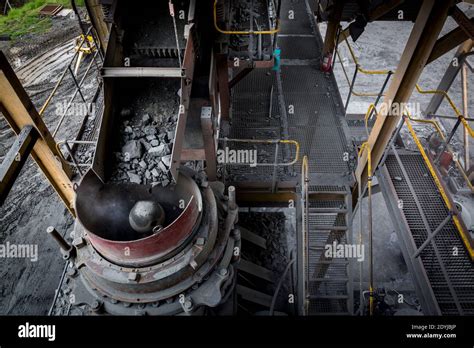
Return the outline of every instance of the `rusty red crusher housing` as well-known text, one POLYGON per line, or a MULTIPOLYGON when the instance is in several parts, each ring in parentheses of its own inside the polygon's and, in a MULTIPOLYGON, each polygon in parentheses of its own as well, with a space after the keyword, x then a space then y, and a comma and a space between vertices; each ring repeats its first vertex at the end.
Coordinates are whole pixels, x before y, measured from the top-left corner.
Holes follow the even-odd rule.
MULTIPOLYGON (((224 195, 224 186, 218 182, 211 183, 191 172, 181 173, 178 184, 168 187, 151 187, 121 184, 105 184, 91 171, 86 174, 78 188, 76 201, 77 221, 73 236, 72 248, 63 254, 73 262, 67 271, 69 281, 63 290, 85 314, 101 313, 119 315, 173 315, 181 313, 206 315, 210 312, 230 315, 234 313, 233 292, 236 280, 235 262, 240 259, 240 231, 236 228, 237 208, 231 186, 229 196, 224 195), (130 227, 129 220, 134 212, 133 207, 144 202, 153 202, 163 208, 164 220, 159 228, 153 220, 154 229, 146 236, 130 227)), ((143 209, 137 213, 142 222, 157 217, 149 210, 143 209)))

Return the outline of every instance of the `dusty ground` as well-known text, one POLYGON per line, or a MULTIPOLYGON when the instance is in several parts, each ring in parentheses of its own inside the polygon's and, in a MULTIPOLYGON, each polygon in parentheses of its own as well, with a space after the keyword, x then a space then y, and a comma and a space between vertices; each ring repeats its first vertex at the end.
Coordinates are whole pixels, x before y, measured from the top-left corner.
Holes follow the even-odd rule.
MULTIPOLYGON (((55 289, 58 284, 64 264, 56 244, 46 234, 46 227, 53 226, 64 235, 71 227, 73 221, 68 212, 31 157, 23 169, 21 174, 4 205, 0 207, 0 244, 38 244, 38 262, 32 262, 26 259, 0 258, 0 314, 25 314, 29 315, 46 314, 53 299, 55 289)), ((2 49, 15 69, 37 109, 41 107, 62 72, 74 54, 74 39, 79 33, 77 21, 70 18, 54 19, 53 30, 41 36, 26 38, 10 47, 4 41, 2 49)), ((45 123, 53 130, 58 119, 58 104, 67 101, 74 89, 72 79, 68 77, 58 91, 58 95, 44 115, 45 123)), ((3 118, 0 118, 0 162, 14 141, 14 135, 3 118)), ((75 138, 81 119, 79 115, 70 115, 55 139, 75 138)), ((94 90, 93 83, 87 83, 85 95, 90 98, 94 90)), ((87 64, 83 64, 81 68, 82 73, 87 64)))

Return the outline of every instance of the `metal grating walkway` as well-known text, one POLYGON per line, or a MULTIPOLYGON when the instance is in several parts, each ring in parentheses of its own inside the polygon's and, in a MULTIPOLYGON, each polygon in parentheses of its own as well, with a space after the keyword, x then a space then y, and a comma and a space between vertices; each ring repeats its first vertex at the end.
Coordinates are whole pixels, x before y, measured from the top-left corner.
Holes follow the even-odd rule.
MULTIPOLYGON (((289 139, 298 141, 301 147, 300 155, 309 157, 311 177, 321 179, 323 176, 326 182, 336 182, 343 185, 347 183, 350 170, 347 161, 349 129, 345 119, 341 99, 334 76, 320 71, 319 66, 323 42, 318 30, 313 23, 309 9, 305 0, 283 1, 278 44, 281 50, 282 65, 279 73, 281 78, 281 91, 278 87, 276 73, 270 69, 255 69, 234 87, 232 95, 232 118, 229 131, 223 135, 230 138, 249 139, 289 139), (280 110, 282 100, 286 110, 280 110), (290 20, 290 13, 295 16, 290 20)), ((226 174, 230 181, 263 183, 272 181, 273 167, 248 168, 250 167, 226 165, 226 174)), ((278 180, 296 182, 295 177, 302 170, 299 162, 292 168, 278 170, 278 180)), ((274 162, 275 152, 274 146, 259 150, 258 162, 270 163, 274 162)), ((278 156, 279 162, 284 162, 283 150, 281 147, 278 156)), ((235 145, 236 149, 252 148, 248 145, 235 145)), ((292 160, 294 154, 290 152, 292 160)))
POLYGON ((418 296, 425 314, 434 315, 474 315, 474 267, 455 226, 452 219, 443 224, 450 214, 421 155, 400 150, 389 154, 384 165, 380 170, 378 175, 383 193, 401 241, 401 245, 405 260, 415 280, 418 296), (416 258, 415 253, 425 242, 429 236, 439 229, 439 231, 416 258))
MULTIPOLYGON (((309 228, 306 246, 300 239, 298 255, 306 255, 306 259, 299 261, 298 276, 307 285, 299 290, 300 308, 301 314, 350 315, 353 311, 353 296, 350 260, 341 258, 325 258, 324 251, 326 245, 334 243, 351 243, 350 206, 350 169, 347 160, 349 150, 348 139, 349 129, 345 120, 342 102, 334 75, 320 71, 320 59, 323 43, 307 2, 303 0, 282 1, 280 28, 278 45, 281 50, 281 68, 279 72, 262 69, 255 69, 234 87, 232 95, 232 115, 229 130, 224 136, 241 139, 289 139, 298 141, 300 145, 300 156, 309 156, 310 194, 309 228)), ((238 187, 244 182, 250 182, 264 187, 272 181, 273 167, 262 167, 252 168, 227 165, 225 169, 226 177, 238 187)), ((292 168, 277 171, 279 181, 290 183, 300 183, 301 161, 292 168)), ((272 163, 275 156, 274 149, 264 149, 263 159, 272 163)), ((278 160, 283 162, 283 153, 278 153, 278 160)), ((259 147, 259 157, 263 150, 259 147)), ((239 144, 239 149, 246 146, 239 144)))

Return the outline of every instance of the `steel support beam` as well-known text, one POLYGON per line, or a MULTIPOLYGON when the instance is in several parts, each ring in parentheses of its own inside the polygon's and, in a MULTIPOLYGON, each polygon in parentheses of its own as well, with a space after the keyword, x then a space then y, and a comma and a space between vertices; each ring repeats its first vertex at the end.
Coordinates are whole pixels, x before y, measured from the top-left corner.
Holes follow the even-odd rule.
MULTIPOLYGON (((388 106, 397 105, 408 102, 409 99, 434 47, 437 38, 443 27, 453 2, 441 0, 424 0, 397 69, 393 77, 392 82, 387 92, 383 103, 388 106)), ((377 118, 369 137, 368 144, 372 151, 372 167, 376 168, 381 159, 386 148, 401 118, 400 114, 392 115, 391 108, 386 106, 381 112, 377 118)), ((356 172, 356 176, 364 189, 368 180, 368 163, 367 152, 364 152, 360 158, 356 172)), ((354 192, 357 196, 357 187, 354 192)))
POLYGON ((4 203, 11 189, 33 148, 34 144, 38 137, 37 129, 30 125, 23 128, 1 164, 0 169, 0 206, 4 203))
MULTIPOLYGON (((462 66, 462 62, 464 59, 465 54, 471 51, 474 44, 473 40, 468 39, 459 47, 437 88, 437 90, 447 92, 456 78, 462 66), (457 64, 453 63, 457 60, 457 64)), ((438 110, 440 106, 444 99, 444 96, 440 94, 434 94, 426 110, 425 111, 425 115, 434 115, 438 110)))
POLYGON ((456 21, 460 28, 462 28, 465 32, 470 38, 470 39, 474 39, 474 24, 470 19, 459 7, 455 6, 454 6, 451 14, 452 18, 456 21))
POLYGON ((238 71, 238 72, 232 79, 229 83, 229 88, 231 89, 244 78, 252 71, 253 71, 253 68, 247 67, 245 67, 238 71))
MULTIPOLYGON (((470 38, 462 28, 458 27, 437 40, 435 45, 426 64, 429 64, 445 54, 458 46, 470 38)), ((470 20, 474 24, 474 18, 470 20)))
POLYGON ((326 34, 324 42, 323 53, 323 58, 328 54, 332 54, 335 48, 337 32, 341 21, 344 5, 345 2, 342 0, 334 0, 334 7, 330 15, 329 15, 326 34))
MULTIPOLYGON (((172 161, 170 171, 175 182, 177 181, 179 175, 178 171, 181 164, 181 156, 183 148, 188 114, 190 109, 192 85, 194 76, 195 57, 195 53, 193 40, 193 36, 190 31, 189 40, 188 38, 184 56, 183 65, 186 75, 181 82, 181 97, 175 135, 174 144, 172 152, 172 161)), ((194 30, 193 27, 189 30, 194 30)))
POLYGON ((212 107, 203 107, 201 113, 201 120, 202 134, 204 145, 205 154, 206 160, 206 172, 209 180, 214 182, 217 178, 217 156, 216 151, 217 147, 216 142, 216 136, 214 130, 212 119, 212 107))
POLYGON ((70 212, 75 215, 73 205, 75 195, 70 177, 72 172, 70 167, 64 160, 56 148, 54 139, 26 93, 5 56, 0 51, 0 109, 8 123, 16 134, 20 134, 25 127, 30 126, 34 127, 39 136, 34 145, 31 155, 61 198, 70 212))
POLYGON ((229 76, 228 70, 227 55, 218 54, 216 58, 217 71, 218 81, 219 95, 221 115, 222 119, 229 120, 230 116, 230 99, 229 76))
MULTIPOLYGON (((396 8, 405 2, 405 0, 390 0, 373 9, 369 12, 368 21, 370 22, 375 21, 382 17, 396 8)), ((350 31, 348 26, 347 28, 343 30, 339 36, 338 43, 339 44, 343 43, 346 37, 350 37, 350 31)))
POLYGON ((86 0, 85 3, 87 11, 91 20, 92 25, 96 31, 100 43, 100 47, 103 57, 107 49, 109 36, 109 27, 105 20, 103 11, 99 0, 86 0))
POLYGON ((181 78, 185 76, 184 72, 181 68, 177 67, 173 68, 169 67, 165 68, 157 67, 109 67, 101 69, 101 74, 103 78, 114 77, 160 77, 177 78, 181 78))

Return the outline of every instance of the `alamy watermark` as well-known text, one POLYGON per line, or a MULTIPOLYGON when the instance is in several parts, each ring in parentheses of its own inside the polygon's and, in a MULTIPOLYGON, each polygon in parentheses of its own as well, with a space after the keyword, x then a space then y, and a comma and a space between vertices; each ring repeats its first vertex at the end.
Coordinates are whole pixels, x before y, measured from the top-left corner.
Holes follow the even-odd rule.
POLYGON ((68 104, 65 99, 63 102, 59 102, 55 104, 55 111, 56 115, 60 116, 64 115, 69 116, 75 116, 84 117, 89 114, 90 115, 95 115, 96 108, 96 104, 94 103, 73 102, 68 104))
POLYGON ((4 243, 6 244, 0 244, 0 258, 19 258, 30 259, 30 261, 34 262, 38 261, 38 245, 34 244, 13 244, 9 242, 4 243))
POLYGON ((217 152, 217 160, 219 164, 239 164, 248 165, 252 167, 257 167, 257 150, 243 150, 245 149, 237 150, 226 147, 223 149, 219 149, 217 152))
POLYGON ((381 103, 378 113, 382 115, 402 117, 407 111, 414 115, 422 115, 421 103, 415 102, 400 103, 389 100, 390 101, 385 101, 381 103))
POLYGON ((324 254, 326 258, 355 258, 358 262, 363 262, 365 258, 365 246, 362 244, 339 244, 336 240, 331 244, 325 245, 325 252, 324 254))

